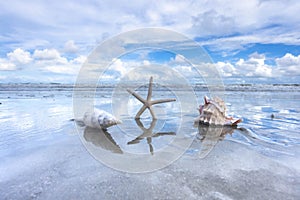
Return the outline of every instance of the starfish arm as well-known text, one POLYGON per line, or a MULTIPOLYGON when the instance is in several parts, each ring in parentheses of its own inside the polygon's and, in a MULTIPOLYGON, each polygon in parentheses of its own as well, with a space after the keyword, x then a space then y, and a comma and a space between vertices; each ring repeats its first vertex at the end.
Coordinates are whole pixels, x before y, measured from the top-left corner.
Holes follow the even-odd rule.
POLYGON ((135 119, 136 122, 139 127, 144 128, 144 126, 140 119, 135 119))
POLYGON ((149 128, 147 129, 152 132, 153 132, 153 128, 156 126, 157 119, 152 119, 152 121, 149 128))
POLYGON ((140 119, 140 117, 144 111, 145 111, 147 107, 144 105, 142 107, 138 112, 135 117, 135 119, 140 119))
POLYGON ((153 105, 163 103, 176 101, 176 99, 162 99, 158 100, 155 100, 151 101, 151 105, 153 105))
POLYGON ((150 152, 152 156, 154 153, 153 147, 152 144, 149 144, 150 152))
POLYGON ((153 120, 157 119, 153 109, 152 107, 149 107, 149 110, 152 117, 152 119, 155 119, 153 120))
POLYGON ((147 142, 149 146, 149 148, 151 155, 153 155, 153 151, 154 151, 152 144, 152 139, 153 138, 149 137, 147 138, 147 142))
POLYGON ((146 102, 140 95, 133 91, 129 89, 126 90, 135 97, 142 103, 144 104, 146 102))
POLYGON ((135 119, 136 123, 143 132, 147 131, 147 130, 144 126, 142 122, 141 122, 139 118, 137 118, 135 119))
POLYGON ((127 145, 136 144, 140 142, 141 138, 138 137, 133 140, 128 142, 127 141, 127 145))
POLYGON ((150 101, 152 96, 152 91, 153 81, 153 77, 150 77, 148 91, 147 97, 147 101, 150 101))
POLYGON ((156 137, 168 135, 176 135, 176 133, 174 132, 157 132, 159 133, 155 133, 152 137, 156 137))

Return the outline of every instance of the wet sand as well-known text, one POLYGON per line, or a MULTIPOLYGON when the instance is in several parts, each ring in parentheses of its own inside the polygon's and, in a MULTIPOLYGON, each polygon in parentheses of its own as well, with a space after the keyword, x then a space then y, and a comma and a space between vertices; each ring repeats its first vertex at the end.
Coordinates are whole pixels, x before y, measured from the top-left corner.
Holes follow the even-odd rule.
MULTIPOLYGON (((220 142, 205 159, 200 159, 196 156, 188 153, 169 166, 161 170, 150 173, 135 174, 120 172, 105 166, 94 159, 85 149, 76 135, 71 135, 46 147, 42 147, 17 155, 11 156, 3 160, 0 165, 1 176, 0 189, 1 199, 121 199, 298 199, 300 194, 299 188, 300 180, 299 168, 293 169, 250 150, 242 146, 229 141, 220 142)), ((196 149, 199 144, 195 142, 193 145, 196 149)))

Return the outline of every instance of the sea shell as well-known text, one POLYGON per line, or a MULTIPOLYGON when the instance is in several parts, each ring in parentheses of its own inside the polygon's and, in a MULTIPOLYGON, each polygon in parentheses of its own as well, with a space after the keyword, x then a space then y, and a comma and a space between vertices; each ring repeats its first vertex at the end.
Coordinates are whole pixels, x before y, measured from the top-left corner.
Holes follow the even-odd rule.
POLYGON ((199 107, 199 111, 200 115, 195 121, 200 123, 212 125, 222 125, 220 126, 226 125, 235 126, 243 120, 241 119, 235 119, 231 117, 226 116, 226 106, 223 100, 218 97, 211 99, 205 96, 204 99, 204 105, 200 105, 199 107))
POLYGON ((83 117, 82 122, 83 120, 84 125, 93 128, 104 129, 104 130, 111 126, 116 125, 121 123, 123 123, 111 114, 103 110, 95 109, 91 112, 86 112, 83 117))

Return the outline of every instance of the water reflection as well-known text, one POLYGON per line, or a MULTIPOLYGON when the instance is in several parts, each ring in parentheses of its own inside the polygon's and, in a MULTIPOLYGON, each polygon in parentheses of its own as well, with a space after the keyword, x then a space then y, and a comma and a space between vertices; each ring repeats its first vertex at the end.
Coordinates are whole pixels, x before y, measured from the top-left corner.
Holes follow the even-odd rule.
POLYGON ((200 158, 203 158, 207 156, 212 150, 218 142, 223 140, 227 134, 231 134, 230 135, 238 128, 235 126, 215 126, 203 124, 199 124, 198 126, 198 130, 197 139, 198 140, 201 142, 201 149, 199 155, 200 158))
POLYGON ((98 129, 87 127, 86 127, 84 131, 84 138, 87 142, 91 142, 94 145, 103 149, 110 151, 114 153, 122 154, 123 152, 119 146, 112 137, 108 131, 98 129))
POLYGON ((149 127, 150 128, 145 128, 143 124, 140 120, 141 119, 135 119, 136 123, 138 126, 143 132, 142 134, 137 137, 133 140, 128 142, 127 144, 130 145, 139 143, 141 140, 146 139, 148 144, 150 153, 153 155, 153 153, 152 138, 157 137, 169 135, 176 135, 176 133, 174 132, 161 132, 153 133, 153 129, 154 129, 156 125, 157 119, 152 119, 152 121, 149 127))

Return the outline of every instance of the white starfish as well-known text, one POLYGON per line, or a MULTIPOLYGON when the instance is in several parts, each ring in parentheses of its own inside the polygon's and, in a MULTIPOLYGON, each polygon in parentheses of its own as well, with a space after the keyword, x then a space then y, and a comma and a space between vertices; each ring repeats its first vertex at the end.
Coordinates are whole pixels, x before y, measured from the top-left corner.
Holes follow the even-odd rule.
POLYGON ((177 100, 172 98, 168 99, 152 100, 151 101, 152 93, 153 77, 150 77, 149 84, 147 99, 143 99, 140 95, 133 91, 129 89, 127 89, 127 91, 139 100, 143 105, 141 109, 138 112, 135 117, 135 119, 140 119, 140 117, 145 110, 148 109, 149 109, 151 115, 153 119, 157 119, 155 115, 153 108, 152 110, 152 105, 169 102, 175 101, 177 100))

